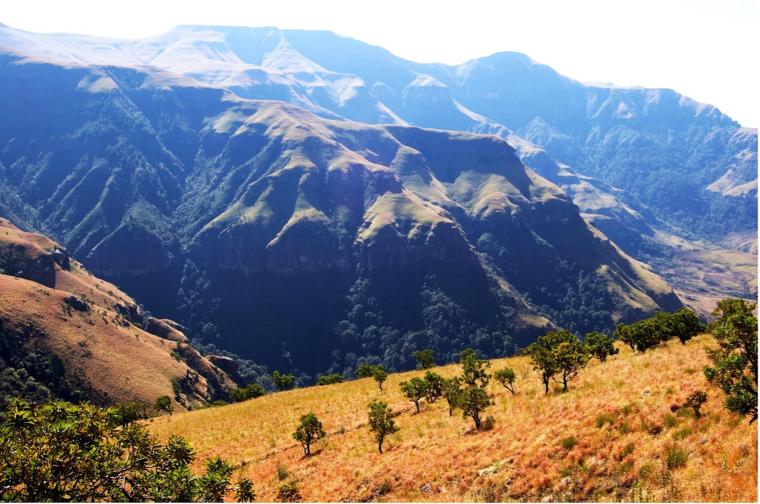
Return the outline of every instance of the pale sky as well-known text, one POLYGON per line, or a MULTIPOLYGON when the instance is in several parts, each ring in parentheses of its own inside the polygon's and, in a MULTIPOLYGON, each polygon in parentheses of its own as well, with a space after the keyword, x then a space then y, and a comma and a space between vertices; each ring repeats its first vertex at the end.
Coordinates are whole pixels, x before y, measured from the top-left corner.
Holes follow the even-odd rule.
POLYGON ((102 0, 5 0, 0 3, 0 23, 34 32, 72 32, 119 38, 137 38, 160 34, 179 24, 216 24, 328 30, 384 47, 399 56, 416 61, 454 64, 500 51, 519 51, 567 75, 582 81, 611 82, 615 84, 673 88, 697 100, 715 105, 747 127, 760 125, 758 54, 760 28, 757 0, 465 0, 268 0, 264 1, 196 0, 173 1, 151 0, 110 1, 102 0))

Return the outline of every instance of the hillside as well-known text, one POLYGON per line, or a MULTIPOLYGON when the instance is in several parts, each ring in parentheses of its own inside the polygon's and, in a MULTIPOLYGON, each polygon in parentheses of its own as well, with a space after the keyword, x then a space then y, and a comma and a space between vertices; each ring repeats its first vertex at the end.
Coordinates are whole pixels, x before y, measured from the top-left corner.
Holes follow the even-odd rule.
MULTIPOLYGON (((277 501, 278 467, 284 467, 297 484, 304 501, 498 501, 502 500, 541 501, 608 500, 659 501, 755 501, 757 497, 757 427, 723 409, 721 392, 707 386, 701 369, 707 362, 705 349, 715 344, 709 335, 700 335, 682 346, 676 339, 643 354, 633 354, 626 346, 604 364, 593 361, 572 383, 568 393, 544 395, 538 375, 532 371, 525 356, 492 361, 491 372, 507 364, 517 372, 515 397, 495 383, 488 385, 496 403, 487 410, 496 419, 493 431, 472 432, 472 420, 448 416, 445 400, 425 405, 419 415, 399 391, 399 382, 422 373, 418 371, 390 375, 381 393, 372 379, 282 392, 232 405, 201 410, 150 420, 149 429, 164 438, 172 434, 184 435, 198 451, 199 463, 211 456, 222 456, 241 466, 240 473, 254 478, 259 500, 277 501), (387 440, 385 453, 379 455, 367 427, 367 403, 378 396, 394 409, 400 431, 387 440), (299 416, 314 411, 329 434, 312 457, 304 459, 302 449, 291 437, 299 416), (672 412, 695 390, 706 390, 709 397, 700 420, 684 411, 672 412), (672 445, 684 464, 680 468, 671 455, 671 469, 666 468, 665 453, 672 445)), ((459 372, 459 366, 449 365, 435 370, 448 377, 459 372)))
POLYGON ((2 403, 9 397, 19 395, 36 400, 59 398, 107 403, 138 401, 151 406, 158 396, 166 395, 173 399, 175 408, 183 409, 200 405, 219 397, 226 397, 235 385, 224 372, 214 366, 187 343, 187 338, 173 322, 145 315, 132 299, 113 285, 92 275, 70 256, 64 247, 43 236, 22 231, 4 219, 0 219, 0 360, 2 403))
POLYGON ((11 98, 0 103, 0 157, 3 167, 0 178, 20 205, 8 210, 59 240, 94 273, 118 284, 156 314, 176 319, 188 328, 188 335, 266 365, 307 375, 353 367, 358 357, 376 357, 390 369, 409 369, 408 348, 431 346, 444 356, 467 344, 489 355, 504 355, 553 324, 581 332, 606 329, 660 310, 676 310, 681 304, 668 284, 589 225, 565 192, 524 165, 510 144, 496 136, 398 126, 379 126, 323 118, 288 103, 247 99, 151 68, 98 67, 42 63, 7 55, 0 59, 0 92, 11 98))

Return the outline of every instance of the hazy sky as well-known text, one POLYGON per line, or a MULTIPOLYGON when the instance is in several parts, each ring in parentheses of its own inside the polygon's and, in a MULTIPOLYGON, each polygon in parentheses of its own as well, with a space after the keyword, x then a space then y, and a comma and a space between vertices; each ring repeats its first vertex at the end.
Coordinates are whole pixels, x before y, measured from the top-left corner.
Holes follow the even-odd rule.
POLYGON ((758 54, 758 0, 534 0, 510 1, 460 0, 285 0, 247 1, 217 0, 195 1, 134 0, 117 2, 76 0, 4 0, 0 5, 0 23, 36 32, 74 32, 122 38, 135 38, 159 34, 178 24, 217 24, 329 30, 387 48, 392 52, 413 61, 454 63, 504 50, 523 52, 569 76, 584 81, 602 81, 625 85, 673 88, 700 101, 714 104, 746 126, 760 125, 758 54))

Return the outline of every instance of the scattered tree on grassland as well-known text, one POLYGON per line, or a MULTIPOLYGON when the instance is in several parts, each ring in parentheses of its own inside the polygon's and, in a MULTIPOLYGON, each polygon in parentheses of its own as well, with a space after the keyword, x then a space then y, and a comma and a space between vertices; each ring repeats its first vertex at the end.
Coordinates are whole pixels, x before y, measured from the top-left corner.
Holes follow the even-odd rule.
POLYGON ((750 417, 750 424, 758 419, 758 355, 757 340, 758 332, 757 319, 754 313, 757 304, 740 299, 727 298, 719 302, 714 314, 718 319, 709 327, 718 344, 718 348, 707 351, 713 365, 705 368, 705 375, 712 384, 718 386, 725 394, 725 405, 728 410, 750 417))
POLYGON ((292 374, 283 374, 276 370, 271 374, 272 381, 277 388, 282 391, 287 390, 293 389, 295 385, 296 377, 292 374))
POLYGON ((171 415, 173 411, 173 408, 171 400, 169 397, 164 395, 157 398, 154 405, 154 409, 158 412, 165 412, 171 415))
POLYGON ((384 390, 382 388, 383 384, 386 380, 388 375, 383 366, 379 365, 375 365, 372 369, 372 376, 378 385, 380 390, 384 390))
POLYGON ((259 397, 265 395, 267 392, 262 386, 257 383, 251 383, 249 385, 235 389, 231 392, 231 397, 234 402, 239 402, 259 397))
POLYGON ((596 358, 601 362, 606 362, 607 357, 618 354, 619 350, 615 347, 612 339, 603 333, 599 332, 592 332, 585 335, 584 339, 584 343, 586 350, 591 356, 596 358))
POLYGON ((452 377, 454 378, 445 379, 443 386, 443 395, 447 402, 449 407, 449 416, 452 416, 453 412, 459 405, 462 393, 462 382, 460 377, 452 377))
POLYGON ((136 422, 123 425, 115 420, 111 409, 99 408, 89 404, 74 405, 59 400, 35 406, 24 400, 12 399, 0 428, 0 467, 3 500, 35 502, 92 501, 221 501, 232 488, 230 480, 233 470, 231 465, 220 459, 207 460, 204 475, 195 477, 188 468, 195 458, 193 450, 183 438, 172 436, 163 444, 136 422))
POLYGON ((435 360, 434 351, 431 349, 425 349, 413 352, 413 356, 417 362, 417 369, 427 369, 432 368, 435 364, 435 360))
POLYGON ((316 442, 325 437, 326 435, 321 422, 318 419, 315 414, 311 412, 301 416, 299 424, 293 434, 293 438, 302 444, 305 456, 311 455, 311 445, 316 442))
POLYGON ((470 386, 465 388, 462 392, 458 403, 463 413, 463 417, 471 417, 475 423, 476 430, 480 430, 482 423, 480 418, 483 411, 493 403, 488 396, 484 388, 476 386, 470 386))
POLYGON ((514 385, 516 379, 516 375, 513 369, 507 367, 499 370, 494 373, 494 378, 503 386, 514 395, 515 394, 514 385))
POLYGON ((339 383, 343 381, 342 375, 338 373, 331 373, 320 376, 316 383, 321 386, 339 383))
POLYGON ((392 412, 385 402, 374 400, 369 403, 368 417, 370 430, 375 433, 379 453, 383 453, 382 446, 386 437, 398 431, 398 428, 395 424, 392 412))
POLYGON ((426 397, 427 393, 427 383, 421 378, 415 377, 407 381, 403 381, 399 384, 402 394, 414 404, 418 413, 420 412, 420 408, 419 403, 422 398, 426 397))
POLYGON ((657 345, 674 337, 678 337, 683 344, 697 334, 703 331, 704 327, 694 312, 687 308, 683 308, 673 313, 658 312, 653 316, 628 325, 617 325, 614 334, 615 338, 620 340, 627 344, 634 350, 638 352, 643 352, 657 345))
POLYGON ((477 358, 476 353, 474 349, 468 348, 460 352, 459 357, 462 368, 462 380, 465 385, 484 387, 488 384, 490 377, 487 371, 491 364, 489 361, 477 358))
POLYGON ((563 386, 563 392, 568 390, 568 381, 576 376, 581 369, 586 366, 589 357, 583 345, 575 336, 568 332, 570 338, 566 337, 564 341, 560 341, 553 351, 554 356, 563 386))
POLYGON ((536 342, 527 347, 527 352, 530 357, 534 369, 540 372, 545 389, 545 393, 549 393, 549 382, 556 374, 561 374, 561 381, 563 385, 563 391, 567 391, 568 381, 577 375, 578 371, 584 367, 588 360, 588 355, 582 343, 570 332, 564 329, 548 332, 548 333, 538 338, 536 342))
POLYGON ((426 400, 430 403, 435 403, 437 399, 443 395, 444 379, 443 377, 431 371, 427 371, 424 376, 424 380, 426 388, 425 393, 426 400))
POLYGON ((361 363, 356 369, 355 373, 357 378, 367 378, 373 376, 373 373, 375 366, 367 363, 361 363))

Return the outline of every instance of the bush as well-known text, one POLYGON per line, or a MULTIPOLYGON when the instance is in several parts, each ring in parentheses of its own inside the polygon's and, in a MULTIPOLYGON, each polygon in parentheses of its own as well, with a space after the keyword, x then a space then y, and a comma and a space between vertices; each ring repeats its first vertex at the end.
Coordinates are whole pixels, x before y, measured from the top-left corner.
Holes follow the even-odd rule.
POLYGON ((432 368, 435 364, 435 360, 434 353, 432 349, 425 349, 413 352, 413 356, 417 362, 417 369, 427 369, 432 368))
POLYGON ((584 339, 584 343, 586 350, 591 356, 596 358, 601 362, 606 362, 607 357, 619 353, 619 350, 613 345, 613 340, 603 333, 597 332, 592 332, 585 335, 584 339))
POLYGON ((484 431, 489 431, 493 429, 495 425, 495 420, 493 416, 492 415, 488 415, 484 421, 483 420, 481 429, 484 431))
POLYGON ((167 396, 161 396, 156 399, 154 406, 154 409, 158 412, 165 412, 171 415, 173 410, 171 399, 167 396))
POLYGON ((255 501, 256 497, 256 493, 253 484, 251 480, 247 478, 239 478, 237 483, 237 487, 235 493, 235 502, 251 502, 255 501))
POLYGON ((516 375, 513 369, 509 368, 505 368, 495 372, 494 377, 498 382, 514 395, 515 393, 514 387, 514 383, 516 379, 516 375))
POLYGON ((701 418, 701 408, 703 404, 707 401, 707 394, 703 391, 694 391, 687 399, 684 406, 693 410, 696 418, 701 418))
POLYGON ((240 387, 236 389, 231 392, 231 399, 235 402, 239 402, 259 397, 265 395, 267 392, 262 386, 257 383, 253 383, 244 387, 240 387))
POLYGON ((368 421, 371 432, 375 433, 379 453, 382 453, 382 446, 386 437, 398 431, 398 427, 394 423, 392 412, 385 402, 373 400, 368 404, 368 421))
POLYGON ((323 375, 318 378, 316 384, 320 386, 329 385, 331 384, 342 383, 343 379, 341 374, 337 373, 331 373, 329 374, 323 375))
POLYGON ((665 464, 668 470, 671 470, 685 466, 688 459, 688 453, 677 445, 675 444, 670 444, 666 446, 664 456, 665 464))
POLYGON ((430 403, 435 403, 437 399, 443 395, 444 382, 444 378, 436 373, 429 371, 427 371, 424 377, 425 387, 425 394, 426 400, 430 403))
POLYGON ((643 352, 673 337, 678 337, 680 341, 684 343, 705 329, 694 312, 685 307, 673 313, 658 312, 652 317, 627 325, 620 325, 615 328, 614 336, 630 346, 634 351, 643 352))
POLYGON ((754 314, 756 304, 739 299, 723 299, 713 313, 718 318, 711 326, 711 331, 718 344, 718 348, 707 352, 713 364, 705 368, 705 375, 712 384, 719 387, 725 394, 725 405, 728 410, 750 417, 750 424, 758 419, 758 398, 757 394, 758 376, 757 319, 754 314))
POLYGON ((294 433, 292 434, 294 439, 302 444, 305 456, 311 455, 310 447, 312 443, 316 442, 325 437, 326 435, 321 422, 318 419, 314 413, 308 413, 300 418, 300 422, 294 433))
POLYGON ((357 378, 367 378, 373 376, 374 366, 367 363, 361 363, 356 369, 355 374, 357 378))
POLYGON ((271 374, 272 381, 277 388, 282 391, 291 389, 295 387, 295 383, 296 379, 293 374, 282 374, 276 370, 271 374))
POLYGON ((297 481, 291 480, 280 485, 278 492, 278 498, 280 502, 298 502, 302 499, 298 488, 297 481))
POLYGON ((289 476, 289 472, 286 467, 280 464, 278 464, 276 468, 276 477, 278 481, 282 481, 286 480, 289 476))
POLYGON ((189 468, 195 457, 193 450, 183 438, 172 436, 163 444, 136 421, 123 426, 111 409, 98 408, 88 404, 75 405, 59 401, 33 406, 24 400, 11 400, 0 430, 0 467, 3 500, 35 502, 50 501, 173 501, 190 502, 202 500, 221 501, 231 488, 230 481, 233 466, 218 458, 207 461, 205 472, 201 477, 194 476, 189 468))
POLYGON ((569 451, 576 446, 577 442, 577 440, 575 436, 571 436, 564 438, 561 441, 561 445, 564 450, 569 451))
MULTIPOLYGON (((132 401, 114 406, 109 411, 110 420, 118 425, 125 426, 135 421, 147 418, 147 406, 136 401, 132 401)), ((171 401, 169 401, 169 409, 171 409, 171 401)))

